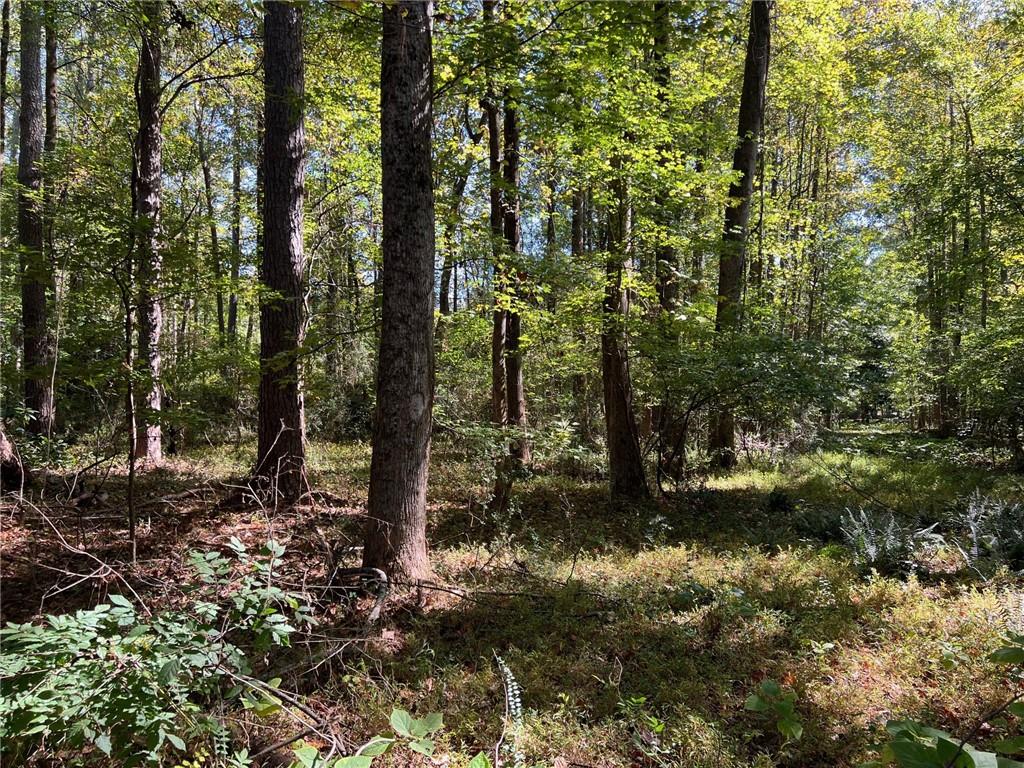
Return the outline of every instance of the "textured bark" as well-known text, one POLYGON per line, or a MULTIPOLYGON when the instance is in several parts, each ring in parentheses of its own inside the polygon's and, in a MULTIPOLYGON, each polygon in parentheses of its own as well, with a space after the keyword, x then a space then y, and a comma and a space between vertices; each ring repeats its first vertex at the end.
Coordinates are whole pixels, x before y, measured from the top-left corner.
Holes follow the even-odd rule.
MULTIPOLYGON (((518 118, 515 105, 506 97, 503 131, 504 139, 503 178, 504 186, 503 229, 504 245, 515 269, 521 248, 521 233, 519 183, 520 144, 518 118)), ((526 430, 527 422, 520 342, 521 332, 521 315, 514 303, 507 313, 508 320, 505 342, 506 372, 507 381, 506 394, 508 400, 507 415, 508 424, 520 430, 526 430)), ((512 441, 511 454, 514 463, 521 465, 530 461, 530 444, 524 436, 512 441)), ((520 279, 518 275, 508 275, 514 291, 518 294, 520 279)))
POLYGON ((224 293, 222 284, 223 274, 223 265, 221 260, 219 235, 215 213, 215 204, 213 188, 211 163, 204 135, 205 130, 200 112, 197 116, 197 146, 204 183, 204 194, 210 235, 211 259, 217 284, 216 293, 216 299, 218 330, 218 342, 223 345, 226 335, 224 293))
POLYGON ((625 334, 625 317, 629 310, 629 297, 622 284, 622 279, 630 226, 630 215, 624 180, 615 181, 616 204, 609 214, 608 231, 608 253, 602 323, 602 379, 609 461, 610 490, 613 497, 632 499, 643 499, 649 496, 639 445, 639 436, 633 409, 628 353, 625 334))
POLYGON ((162 3, 157 0, 143 0, 138 9, 143 16, 136 94, 136 101, 139 124, 136 145, 138 164, 137 228, 138 234, 138 354, 144 368, 144 377, 141 383, 141 407, 138 414, 136 456, 156 463, 162 459, 162 436, 159 421, 162 406, 161 367, 162 302, 160 297, 163 254, 161 240, 162 143, 160 102, 161 90, 161 15, 162 3))
MULTIPOLYGON (((492 361, 491 400, 492 422, 498 426, 506 426, 508 418, 507 377, 505 350, 507 334, 508 315, 501 301, 501 295, 507 288, 507 279, 502 252, 503 224, 501 181, 502 166, 501 153, 501 136, 499 127, 498 110, 488 72, 487 93, 482 103, 487 127, 488 143, 489 205, 493 277, 492 284, 495 296, 492 323, 491 356, 492 361)), ((483 0, 483 10, 485 25, 489 28, 494 22, 495 0, 483 0)))
POLYGON ((452 198, 445 224, 445 252, 441 275, 439 291, 439 311, 442 316, 448 316, 453 312, 451 299, 453 270, 456 260, 457 249, 455 243, 455 238, 461 206, 472 165, 471 157, 461 165, 453 185, 452 198))
POLYGON ((2 424, 0 424, 0 491, 10 492, 21 491, 30 479, 30 473, 22 461, 16 447, 6 434, 2 424))
POLYGON ((26 2, 21 4, 20 18, 21 34, 20 74, 21 80, 20 139, 18 173, 18 234, 22 297, 23 363, 25 404, 33 413, 28 426, 34 434, 51 434, 53 426, 53 395, 50 383, 52 352, 47 320, 47 293, 53 278, 43 252, 44 238, 43 204, 41 194, 43 182, 41 165, 44 145, 43 96, 40 59, 43 5, 26 2))
MULTIPOLYGON (((53 16, 55 9, 54 5, 47 5, 44 11, 45 27, 45 120, 44 153, 47 169, 49 169, 56 146, 58 106, 57 81, 57 34, 53 16)), ((54 216, 53 197, 54 183, 44 183, 45 251, 51 272, 56 267, 56 260, 53 251, 53 220, 54 216)))
POLYGON ((261 278, 265 291, 260 304, 260 350, 261 374, 259 390, 257 476, 275 482, 277 491, 285 500, 296 500, 306 489, 304 443, 305 431, 303 402, 300 388, 298 355, 303 329, 302 281, 304 266, 303 221, 305 162, 303 27, 302 5, 280 2, 266 4, 264 17, 265 89, 263 156, 263 232, 261 278))
MULTIPOLYGON (((678 268, 678 255, 674 246, 666 241, 672 222, 669 197, 663 189, 655 194, 655 209, 659 224, 664 230, 661 237, 665 239, 656 248, 656 288, 661 308, 669 313, 677 307, 679 295, 678 268)), ((671 19, 668 2, 661 1, 653 4, 654 30, 653 50, 654 80, 663 118, 668 120, 668 90, 670 82, 670 64, 667 57, 670 52, 671 19)), ((669 162, 671 149, 670 145, 661 145, 659 149, 659 164, 664 170, 669 162)))
POLYGON ((240 132, 241 124, 237 103, 234 109, 234 116, 232 156, 232 204, 231 241, 230 285, 227 321, 227 334, 229 342, 233 344, 237 338, 238 300, 237 292, 241 260, 241 165, 242 153, 240 132))
MULTIPOLYGON (((740 328, 745 258, 751 202, 758 155, 758 140, 763 117, 765 89, 769 60, 771 3, 766 0, 753 0, 751 12, 738 123, 738 143, 734 155, 733 170, 740 174, 739 179, 730 186, 719 265, 718 299, 716 313, 716 331, 722 334, 733 333, 740 328)), ((723 406, 713 416, 708 448, 716 464, 727 468, 735 463, 734 415, 731 408, 723 406)))
POLYGON ((3 0, 0 10, 0 187, 2 183, 6 156, 6 115, 5 108, 7 100, 7 66, 10 44, 10 0, 3 0))
POLYGON ((382 240, 383 274, 380 350, 378 355, 377 396, 363 565, 382 569, 394 579, 412 582, 426 578, 430 572, 426 541, 426 495, 434 383, 433 348, 434 265, 435 242, 432 161, 432 2, 397 2, 382 9, 381 130, 383 235, 382 240))

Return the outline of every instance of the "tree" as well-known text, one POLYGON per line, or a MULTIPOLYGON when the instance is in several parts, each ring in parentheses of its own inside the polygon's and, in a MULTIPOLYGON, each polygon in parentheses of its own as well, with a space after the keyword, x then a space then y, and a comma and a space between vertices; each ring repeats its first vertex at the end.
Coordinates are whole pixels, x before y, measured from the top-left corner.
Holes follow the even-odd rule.
POLYGON ((25 2, 21 4, 20 16, 21 36, 21 101, 20 122, 18 218, 22 304, 24 389, 25 405, 31 412, 28 428, 34 434, 51 435, 54 424, 54 404, 51 376, 53 354, 47 312, 48 292, 52 292, 52 271, 48 265, 44 251, 43 187, 42 166, 44 143, 43 92, 40 62, 43 5, 25 2))
POLYGON ((7 66, 10 43, 10 0, 3 0, 0 10, 0 186, 2 186, 4 167, 6 163, 6 114, 7 90, 7 66))
POLYGON ((140 24, 140 48, 135 92, 138 121, 138 130, 135 144, 136 164, 136 216, 138 259, 138 354, 144 367, 142 402, 137 421, 136 457, 158 463, 162 458, 162 432, 159 420, 162 407, 161 373, 162 361, 160 346, 163 320, 163 308, 161 294, 161 278, 163 266, 163 250, 161 241, 162 163, 161 59, 162 3, 158 0, 144 0, 139 4, 140 24))
POLYGON ((260 302, 260 368, 256 476, 275 483, 277 493, 287 500, 295 500, 306 490, 304 405, 300 385, 299 358, 303 329, 303 305, 302 286, 304 266, 303 215, 305 171, 303 9, 299 3, 275 2, 264 6, 264 83, 265 87, 263 155, 262 255, 260 277, 265 291, 260 302))
MULTIPOLYGON (((739 175, 729 189, 729 203, 726 209, 719 269, 718 295, 716 313, 716 331, 720 334, 736 333, 740 328, 747 238, 751 203, 758 156, 758 144, 764 111, 764 101, 770 49, 770 0, 752 0, 738 123, 738 143, 734 152, 733 170, 739 175)), ((718 466, 729 467, 735 463, 733 410, 723 404, 714 416, 709 439, 709 449, 718 466)))
POLYGON ((426 541, 426 493, 433 406, 434 206, 431 148, 433 71, 431 30, 432 2, 399 2, 384 6, 381 54, 381 142, 383 213, 383 287, 377 381, 377 396, 363 565, 382 569, 392 577, 412 581, 424 579, 429 572, 426 541))
MULTIPOLYGON (((639 444, 639 436, 633 406, 632 387, 625 324, 629 308, 629 294, 623 280, 631 226, 631 211, 624 178, 613 181, 614 200, 608 213, 607 230, 608 251, 605 266, 605 290, 602 308, 601 357, 602 365, 602 380, 608 448, 610 490, 613 497, 632 499, 643 499, 649 496, 639 444)), ((621 162, 615 164, 621 169, 621 162)))

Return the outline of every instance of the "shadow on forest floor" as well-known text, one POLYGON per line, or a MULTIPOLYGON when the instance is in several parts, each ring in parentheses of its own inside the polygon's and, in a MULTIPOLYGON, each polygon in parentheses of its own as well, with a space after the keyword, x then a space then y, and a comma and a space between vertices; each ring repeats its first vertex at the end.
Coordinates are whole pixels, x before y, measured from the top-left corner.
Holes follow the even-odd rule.
MULTIPOLYGON (((438 587, 421 589, 419 600, 396 602, 378 640, 314 680, 288 679, 285 683, 352 713, 353 740, 383 727, 392 706, 444 713, 446 726, 439 748, 463 755, 495 743, 506 727, 501 657, 520 687, 527 712, 517 743, 530 760, 550 763, 559 757, 583 765, 852 765, 865 758, 872 731, 891 716, 912 716, 956 730, 972 719, 1005 682, 983 659, 1005 627, 1006 606, 1021 585, 1009 576, 975 588, 861 577, 842 548, 828 544, 830 528, 815 529, 815 520, 861 505, 885 504, 911 519, 927 519, 975 489, 1020 496, 1020 482, 906 436, 859 432, 839 436, 821 452, 711 478, 698 490, 641 505, 612 505, 601 484, 542 474, 518 484, 510 512, 496 516, 485 511, 479 469, 437 450, 430 499, 430 534, 438 587), (744 699, 767 677, 795 690, 804 737, 784 745, 772 722, 743 708, 744 699)), ((108 561, 152 606, 179 598, 190 550, 226 549, 232 535, 256 546, 271 536, 288 544, 281 580, 312 590, 325 579, 328 547, 358 542, 369 456, 366 445, 318 446, 310 451, 316 503, 283 511, 222 505, 251 459, 245 451, 208 450, 140 476, 137 497, 140 526, 138 566, 128 565, 124 474, 112 470, 103 485, 107 499, 85 510, 49 502, 38 509, 5 501, 3 512, 3 619, 21 621, 95 604, 122 586, 99 565, 108 561)), ((69 476, 55 476, 47 496, 59 498, 69 476)))

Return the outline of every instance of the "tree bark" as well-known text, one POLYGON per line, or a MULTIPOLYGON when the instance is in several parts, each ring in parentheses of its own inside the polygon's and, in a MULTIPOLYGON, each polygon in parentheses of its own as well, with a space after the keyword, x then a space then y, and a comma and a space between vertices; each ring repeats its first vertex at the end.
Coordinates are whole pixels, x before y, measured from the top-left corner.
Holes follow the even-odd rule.
MULTIPOLYGON (((500 183, 502 170, 501 149, 501 136, 499 132, 498 108, 488 70, 487 92, 482 103, 485 114, 488 138, 489 201, 489 220, 490 224, 494 302, 491 345, 492 375, 491 399, 492 423, 503 428, 508 420, 507 377, 505 352, 508 320, 503 294, 507 287, 507 277, 504 265, 502 247, 503 229, 502 196, 500 183)), ((484 24, 489 28, 493 25, 496 0, 483 0, 484 24)))
POLYGON ((238 284, 241 261, 241 162, 242 158, 241 135, 241 120, 237 103, 234 108, 234 116, 232 158, 232 213, 231 236, 230 290, 228 303, 227 332, 229 343, 234 344, 237 339, 238 299, 238 284))
POLYGON ((210 236, 211 256, 216 282, 216 298, 218 329, 218 342, 223 346, 226 336, 225 311, 224 293, 222 283, 223 275, 223 266, 220 254, 220 245, 215 210, 215 205, 212 178, 212 168, 204 134, 205 129, 202 120, 202 114, 200 110, 197 114, 196 124, 197 132, 197 148, 200 161, 204 185, 204 193, 210 236))
POLYGON ((159 419, 162 406, 161 367, 162 302, 160 292, 163 256, 161 238, 162 145, 160 100, 161 92, 161 15, 162 3, 158 0, 143 0, 139 6, 139 13, 146 18, 141 23, 141 43, 136 92, 136 101, 139 124, 136 145, 138 164, 138 209, 137 216, 139 261, 138 266, 138 353, 145 369, 142 384, 142 407, 138 416, 136 456, 154 462, 162 460, 162 437, 159 419))
POLYGON ((426 538, 426 497, 434 389, 433 332, 435 231, 432 162, 432 2, 398 2, 383 7, 381 114, 383 291, 377 381, 377 396, 363 565, 382 569, 393 579, 416 582, 430 575, 426 538))
POLYGON ((21 492, 30 479, 30 472, 23 462, 14 443, 9 439, 2 424, 0 424, 0 491, 13 492, 21 492))
POLYGON ((629 309, 629 296, 622 283, 630 226, 630 214, 624 179, 614 181, 615 202, 608 216, 608 253, 602 317, 602 379, 609 461, 610 489, 612 497, 639 500, 649 497, 639 444, 639 435, 633 409, 631 382, 625 332, 625 318, 629 309))
MULTIPOLYGON (((506 251, 512 263, 511 268, 517 271, 521 245, 521 231, 519 189, 520 136, 516 106, 506 94, 503 130, 504 144, 504 163, 503 174, 504 188, 503 233, 506 251)), ((508 322, 505 342, 508 410, 507 423, 521 431, 526 430, 527 422, 520 341, 521 335, 521 317, 517 304, 521 280, 519 274, 510 274, 509 279, 514 292, 513 302, 507 311, 508 322)), ((525 435, 512 440, 511 455, 514 465, 522 465, 530 461, 530 445, 525 435)))
POLYGON ((460 167, 453 185, 451 202, 445 224, 445 252, 439 291, 439 311, 442 316, 449 316, 452 312, 451 292, 452 284, 452 275, 456 260, 457 249, 455 243, 455 238, 462 201, 472 166, 472 158, 465 161, 460 167))
MULTIPOLYGON (((672 220, 669 210, 671 203, 665 191, 659 190, 655 196, 655 211, 662 229, 660 236, 662 241, 656 248, 656 265, 657 293, 662 311, 673 312, 678 304, 679 292, 678 269, 678 255, 674 246, 668 241, 672 220)), ((671 36, 671 20, 668 2, 663 0, 653 5, 654 21, 653 57, 654 68, 654 80, 663 119, 669 120, 668 92, 670 81, 670 64, 667 57, 670 52, 671 36)), ((666 144, 659 147, 659 165, 665 169, 670 159, 671 146, 666 144)))
POLYGON ((6 113, 5 109, 7 98, 7 66, 10 44, 10 0, 4 0, 0 9, 0 189, 2 185, 6 156, 6 113))
MULTIPOLYGON (((51 166, 56 147, 58 106, 57 83, 57 33, 53 16, 56 9, 51 3, 44 8, 45 40, 45 120, 44 153, 46 169, 43 174, 52 173, 51 166)), ((54 184, 50 181, 43 184, 44 193, 45 249, 48 264, 52 273, 56 267, 56 260, 53 253, 53 221, 54 217, 53 198, 54 184)))
POLYGON ((304 324, 302 286, 304 264, 303 215, 305 168, 303 22, 302 5, 279 2, 265 4, 264 39, 265 127, 263 161, 263 249, 260 278, 265 289, 260 304, 260 354, 261 370, 258 413, 258 446, 255 475, 275 484, 277 493, 288 502, 297 499, 306 489, 304 442, 305 428, 298 359, 304 324))
POLYGON ((21 85, 18 216, 22 305, 24 394, 26 406, 32 413, 27 427, 34 434, 51 435, 54 420, 52 388, 50 382, 52 362, 52 348, 48 329, 47 294, 52 282, 52 274, 44 255, 44 229, 42 191, 42 164, 44 144, 43 99, 40 59, 43 5, 24 1, 20 13, 21 38, 20 71, 21 85))
MULTIPOLYGON (((738 144, 735 150, 733 168, 740 178, 729 187, 729 203, 726 210, 719 270, 718 296, 716 312, 716 331, 723 335, 734 333, 740 328, 746 245, 754 180, 757 167, 758 142, 763 116, 765 89, 769 60, 771 3, 767 0, 752 0, 751 12, 738 123, 738 144)), ((720 467, 732 467, 735 463, 734 414, 730 406, 721 405, 712 420, 709 448, 713 461, 720 467)))

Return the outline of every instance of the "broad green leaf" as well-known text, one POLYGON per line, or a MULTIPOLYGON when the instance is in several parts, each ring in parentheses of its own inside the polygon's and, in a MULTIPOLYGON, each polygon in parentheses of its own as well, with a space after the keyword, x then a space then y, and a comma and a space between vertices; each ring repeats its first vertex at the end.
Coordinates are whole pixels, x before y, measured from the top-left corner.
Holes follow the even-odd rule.
POLYGON ((407 711, 399 709, 394 709, 390 718, 390 722, 395 731, 400 735, 409 738, 413 737, 411 730, 413 719, 407 711))
POLYGON ((434 743, 432 739, 426 738, 422 738, 410 742, 408 747, 412 750, 428 757, 432 756, 434 748, 434 743))

